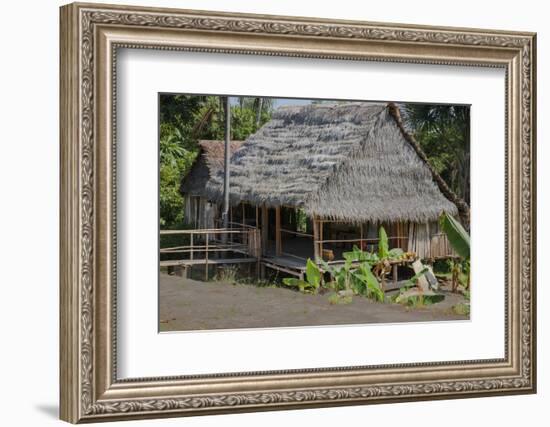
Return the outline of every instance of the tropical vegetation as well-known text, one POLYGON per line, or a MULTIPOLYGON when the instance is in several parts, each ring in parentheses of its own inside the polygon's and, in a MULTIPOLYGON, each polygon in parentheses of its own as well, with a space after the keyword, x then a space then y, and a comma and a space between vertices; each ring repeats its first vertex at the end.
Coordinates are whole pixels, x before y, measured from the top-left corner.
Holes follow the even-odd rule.
POLYGON ((385 283, 387 274, 391 271, 392 264, 410 261, 415 258, 415 253, 405 252, 399 248, 389 249, 388 238, 384 228, 380 226, 378 252, 372 252, 364 251, 355 246, 352 251, 343 253, 344 264, 332 265, 320 258, 315 263, 309 258, 306 263, 305 280, 294 278, 283 278, 283 285, 296 288, 305 293, 316 293, 323 289, 333 292, 330 298, 331 303, 344 302, 351 302, 351 297, 355 295, 362 296, 381 302, 385 302, 385 283), (323 279, 325 272, 329 277, 328 281, 323 279))
POLYGON ((457 195, 469 205, 470 201, 470 107, 465 105, 440 105, 418 104, 404 104, 404 117, 408 126, 423 150, 432 166, 457 195))
POLYGON ((450 244, 458 255, 458 258, 448 260, 449 269, 451 273, 452 290, 456 292, 461 281, 465 290, 469 290, 470 280, 470 236, 461 224, 453 217, 444 212, 440 218, 440 227, 447 235, 450 244))
MULTIPOLYGON (((160 224, 163 228, 181 227, 183 219, 183 199, 179 191, 181 180, 189 171, 198 153, 198 141, 203 140, 223 140, 225 127, 224 98, 219 96, 206 96, 161 94, 160 99, 160 224)), ((231 97, 231 138, 237 140, 244 140, 270 119, 273 108, 273 99, 241 97, 231 97)))

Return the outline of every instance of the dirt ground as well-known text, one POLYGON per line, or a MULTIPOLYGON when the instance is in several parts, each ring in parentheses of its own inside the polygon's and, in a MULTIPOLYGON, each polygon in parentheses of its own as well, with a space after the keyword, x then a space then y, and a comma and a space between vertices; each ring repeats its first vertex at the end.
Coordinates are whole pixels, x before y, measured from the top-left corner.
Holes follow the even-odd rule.
POLYGON ((462 296, 444 291, 445 299, 439 303, 419 308, 409 308, 399 304, 378 303, 362 297, 354 297, 351 304, 331 305, 328 300, 328 294, 320 295, 303 294, 289 289, 274 287, 259 287, 251 285, 216 282, 203 282, 165 274, 160 274, 160 331, 174 331, 301 326, 357 324, 457 320, 465 320, 469 317, 453 313, 452 306, 464 300, 462 296))

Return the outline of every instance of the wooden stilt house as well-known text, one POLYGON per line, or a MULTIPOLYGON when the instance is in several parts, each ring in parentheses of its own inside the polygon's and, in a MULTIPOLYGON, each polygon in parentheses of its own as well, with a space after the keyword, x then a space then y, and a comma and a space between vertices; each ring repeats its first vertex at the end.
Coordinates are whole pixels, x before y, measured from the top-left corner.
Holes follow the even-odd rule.
MULTIPOLYGON (((457 198, 430 166, 420 148, 404 128, 397 108, 394 104, 353 102, 280 107, 275 112, 272 119, 244 142, 232 145, 230 180, 231 223, 261 228, 262 251, 265 257, 292 258, 299 264, 308 257, 340 258, 342 252, 356 245, 367 250, 377 250, 378 228, 384 225, 390 240, 390 246, 414 252, 422 258, 448 257, 452 252, 445 235, 439 231, 438 218, 442 212, 460 216, 468 215, 468 206, 457 198)), ((183 181, 182 192, 186 198, 186 217, 201 227, 211 227, 219 214, 218 203, 223 199, 223 143, 201 142, 201 153, 191 172, 183 181), (207 213, 206 204, 210 204, 211 214, 207 213)))

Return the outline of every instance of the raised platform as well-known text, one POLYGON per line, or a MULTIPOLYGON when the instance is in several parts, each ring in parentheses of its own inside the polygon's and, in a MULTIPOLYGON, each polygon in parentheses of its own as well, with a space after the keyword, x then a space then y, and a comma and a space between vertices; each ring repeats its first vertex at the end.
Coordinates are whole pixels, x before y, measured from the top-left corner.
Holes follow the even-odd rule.
POLYGON ((187 267, 197 265, 206 265, 204 264, 212 265, 231 264, 246 263, 250 263, 257 262, 257 259, 253 258, 227 258, 221 259, 213 258, 211 259, 176 260, 170 260, 160 261, 160 267, 180 266, 187 267))

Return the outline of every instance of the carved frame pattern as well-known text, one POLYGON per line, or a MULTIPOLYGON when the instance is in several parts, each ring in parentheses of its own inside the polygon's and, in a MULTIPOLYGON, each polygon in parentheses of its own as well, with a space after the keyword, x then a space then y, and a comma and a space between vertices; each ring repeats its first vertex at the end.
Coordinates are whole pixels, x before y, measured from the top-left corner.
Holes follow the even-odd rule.
MULTIPOLYGON (((409 400, 433 398, 475 396, 499 393, 529 393, 535 390, 535 157, 535 34, 347 22, 333 22, 300 18, 273 17, 79 4, 62 7, 62 50, 61 123, 69 129, 62 133, 62 166, 67 166, 67 173, 62 173, 61 238, 77 244, 71 248, 62 247, 61 266, 62 319, 61 326, 62 372, 61 417, 71 422, 235 411, 409 400), (519 62, 518 74, 507 78, 519 79, 519 105, 509 105, 508 110, 520 117, 517 145, 521 158, 518 187, 521 207, 518 227, 520 266, 520 287, 509 294, 511 298, 519 298, 519 367, 515 375, 478 378, 474 375, 462 379, 429 381, 400 381, 398 376, 389 384, 369 384, 354 386, 311 387, 308 383, 299 388, 193 395, 183 395, 179 397, 141 396, 137 398, 106 397, 97 391, 98 348, 95 327, 98 315, 95 294, 100 285, 94 276, 96 269, 97 207, 96 190, 97 168, 94 157, 97 149, 96 133, 97 85, 96 42, 100 28, 110 26, 156 30, 193 31, 227 34, 282 36, 303 39, 382 41, 417 46, 495 49, 513 53, 514 59, 509 61, 508 73, 513 73, 512 61, 519 62)), ((366 60, 349 54, 295 52, 260 49, 197 48, 191 50, 255 54, 366 60)), ((428 59, 411 56, 378 57, 374 55, 367 59, 423 63, 466 64, 482 66, 502 66, 503 62, 454 58, 428 59)), ((163 49, 182 49, 174 45, 129 43, 117 46, 163 49)), ((112 386, 116 384, 116 362, 112 361, 112 386)), ((400 368, 422 365, 395 366, 397 376, 400 368)), ((162 382, 186 379, 157 379, 162 382)), ((113 108, 112 123, 117 123, 113 108)), ((116 61, 116 43, 112 54, 116 61)), ((457 363, 441 363, 451 367, 457 363)), ((317 371, 302 371, 302 375, 317 371)))

